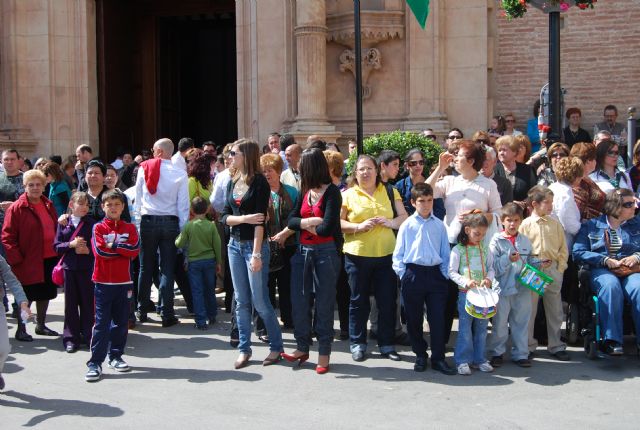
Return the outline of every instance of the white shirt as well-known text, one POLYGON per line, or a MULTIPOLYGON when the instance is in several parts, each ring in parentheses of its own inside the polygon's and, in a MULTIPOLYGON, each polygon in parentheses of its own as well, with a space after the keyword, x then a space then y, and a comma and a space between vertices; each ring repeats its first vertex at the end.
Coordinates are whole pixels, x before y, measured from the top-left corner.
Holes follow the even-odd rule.
POLYGON ((117 170, 119 170, 123 167, 123 163, 122 159, 118 158, 112 162, 111 165, 113 167, 117 170))
POLYGON ((142 215, 171 216, 178 216, 180 229, 182 229, 188 220, 190 207, 188 187, 188 180, 186 172, 174 165, 171 160, 162 160, 160 171, 160 176, 157 187, 157 192, 152 195, 149 191, 146 185, 144 172, 142 168, 137 177, 136 186, 136 194, 134 206, 136 211, 142 215))
MULTIPOLYGON (((434 198, 443 198, 446 212, 444 223, 447 228, 450 239, 457 237, 461 226, 456 215, 469 210, 478 209, 486 213, 492 213, 497 215, 502 206, 496 183, 491 179, 479 174, 473 181, 466 180, 461 176, 446 176, 437 182, 434 189, 434 198)), ((451 243, 455 243, 455 240, 450 240, 451 243)), ((488 234, 488 240, 492 236, 488 234)))
POLYGON ((171 161, 173 165, 179 168, 180 168, 186 172, 187 170, 187 166, 186 161, 183 155, 178 151, 172 156, 171 161))
POLYGON ((299 191, 301 186, 301 181, 299 172, 295 175, 291 169, 287 169, 282 172, 280 179, 281 182, 286 185, 289 185, 295 188, 299 191))
POLYGON ((221 213, 224 209, 226 198, 226 193, 228 184, 231 179, 229 169, 225 169, 224 171, 218 173, 215 178, 213 184, 213 190, 211 194, 210 199, 212 206, 216 212, 221 213))
MULTIPOLYGON (((588 175, 600 188, 604 193, 607 193, 614 190, 615 188, 609 180, 608 176, 598 169, 588 175)), ((620 173, 619 188, 625 188, 633 191, 630 179, 627 172, 624 172, 619 170, 615 173, 620 173)))
POLYGON ((581 219, 579 210, 575 201, 575 197, 571 186, 560 182, 553 182, 548 188, 554 193, 553 202, 553 214, 560 222, 564 228, 566 241, 568 249, 571 251, 575 236, 581 228, 581 219))

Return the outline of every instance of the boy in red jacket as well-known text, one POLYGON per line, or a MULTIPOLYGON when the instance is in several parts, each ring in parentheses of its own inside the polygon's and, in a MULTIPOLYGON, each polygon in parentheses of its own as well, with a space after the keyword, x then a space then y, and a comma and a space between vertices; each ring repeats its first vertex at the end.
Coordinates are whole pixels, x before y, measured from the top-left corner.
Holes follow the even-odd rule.
POLYGON ((109 367, 119 372, 126 372, 130 370, 128 365, 122 358, 127 338, 129 305, 128 295, 131 294, 133 284, 130 275, 130 261, 139 254, 139 238, 135 226, 119 219, 127 202, 125 195, 117 190, 109 190, 102 195, 102 207, 105 213, 103 221, 94 225, 92 239, 92 246, 95 259, 92 279, 95 284, 95 320, 91 343, 91 358, 87 364, 88 369, 84 379, 88 382, 98 381, 102 373, 102 365, 109 351, 109 367))

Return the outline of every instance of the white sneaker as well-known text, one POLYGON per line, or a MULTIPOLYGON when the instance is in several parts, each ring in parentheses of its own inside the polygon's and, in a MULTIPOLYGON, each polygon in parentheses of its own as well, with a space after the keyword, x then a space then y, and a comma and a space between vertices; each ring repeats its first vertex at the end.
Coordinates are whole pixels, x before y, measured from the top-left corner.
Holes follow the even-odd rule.
POLYGON ((457 371, 459 375, 467 375, 467 376, 472 374, 471 370, 468 364, 467 363, 463 363, 457 366, 457 371))
POLYGON ((113 369, 117 371, 118 372, 126 372, 130 371, 130 368, 126 362, 120 358, 114 358, 108 362, 108 367, 113 369))
POLYGON ((493 372, 494 370, 494 369, 488 361, 485 361, 485 362, 478 365, 479 370, 483 372, 493 372))

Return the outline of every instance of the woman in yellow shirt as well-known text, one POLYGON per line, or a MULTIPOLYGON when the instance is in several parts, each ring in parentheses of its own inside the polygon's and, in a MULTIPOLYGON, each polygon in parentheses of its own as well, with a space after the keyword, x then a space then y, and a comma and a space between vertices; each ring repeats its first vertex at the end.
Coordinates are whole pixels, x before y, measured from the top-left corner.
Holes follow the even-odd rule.
POLYGON ((370 310, 369 295, 374 294, 379 312, 378 335, 378 344, 381 354, 385 357, 396 361, 400 360, 394 345, 397 280, 392 267, 392 255, 395 245, 395 236, 393 230, 397 230, 407 217, 400 195, 393 186, 382 184, 379 167, 375 159, 368 155, 359 155, 354 172, 355 185, 343 193, 343 199, 341 213, 341 226, 345 240, 344 249, 345 269, 348 275, 351 294, 349 313, 349 329, 352 357, 354 361, 364 361, 367 344, 367 322, 370 310))

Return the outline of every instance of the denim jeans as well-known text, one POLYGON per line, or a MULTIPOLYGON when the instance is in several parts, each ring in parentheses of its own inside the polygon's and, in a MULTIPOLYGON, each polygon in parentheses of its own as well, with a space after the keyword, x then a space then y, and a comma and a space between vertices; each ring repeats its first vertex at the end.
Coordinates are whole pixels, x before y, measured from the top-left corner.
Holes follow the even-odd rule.
POLYGON ((459 320, 458 335, 456 341, 454 357, 456 366, 464 363, 469 364, 480 364, 486 361, 485 355, 484 355, 487 333, 488 320, 475 318, 468 314, 465 309, 466 293, 459 291, 458 298, 458 308, 459 320))
POLYGON ((268 282, 268 265, 270 254, 268 243, 264 240, 261 251, 263 264, 262 270, 258 272, 251 271, 250 266, 251 255, 253 254, 253 241, 239 241, 232 238, 228 246, 228 256, 235 293, 236 307, 236 317, 239 334, 239 344, 238 348, 241 353, 251 354, 251 343, 252 305, 258 313, 264 322, 269 338, 271 352, 279 352, 283 350, 282 336, 280 327, 273 307, 269 299, 268 282))
POLYGON ((394 335, 396 308, 397 278, 392 268, 392 260, 391 255, 380 257, 364 257, 345 254, 345 269, 348 275, 351 292, 349 315, 350 348, 351 352, 360 351, 366 351, 367 343, 367 322, 370 311, 370 304, 369 297, 372 292, 375 297, 379 312, 378 323, 378 345, 381 353, 388 353, 395 350, 394 341, 394 335))
POLYGON ((166 216, 148 216, 144 215, 141 220, 140 235, 141 244, 140 251, 140 270, 138 288, 138 309, 143 315, 149 311, 148 307, 154 266, 157 265, 156 255, 159 251, 160 259, 160 273, 159 300, 162 319, 167 320, 174 317, 174 274, 177 251, 175 240, 179 233, 178 217, 166 216))
POLYGON ((291 295, 294 332, 298 350, 302 352, 309 352, 309 348, 312 343, 311 334, 312 330, 311 313, 311 298, 315 293, 315 330, 318 337, 320 355, 330 355, 334 334, 333 324, 334 318, 334 307, 336 299, 336 283, 340 268, 340 262, 334 242, 316 245, 300 245, 291 259, 291 295))
POLYGON ((591 270, 591 286, 593 291, 597 294, 600 314, 599 319, 605 339, 614 341, 619 343, 623 343, 623 312, 625 299, 631 303, 632 317, 634 325, 636 336, 640 336, 640 273, 632 274, 624 278, 619 278, 612 274, 608 269, 602 268, 597 268, 591 270))
POLYGON ((192 294, 193 304, 193 309, 195 316, 195 324, 202 325, 207 324, 207 318, 212 325, 215 321, 217 313, 217 308, 215 292, 216 276, 216 259, 199 259, 201 260, 190 261, 188 265, 188 276, 192 294))

